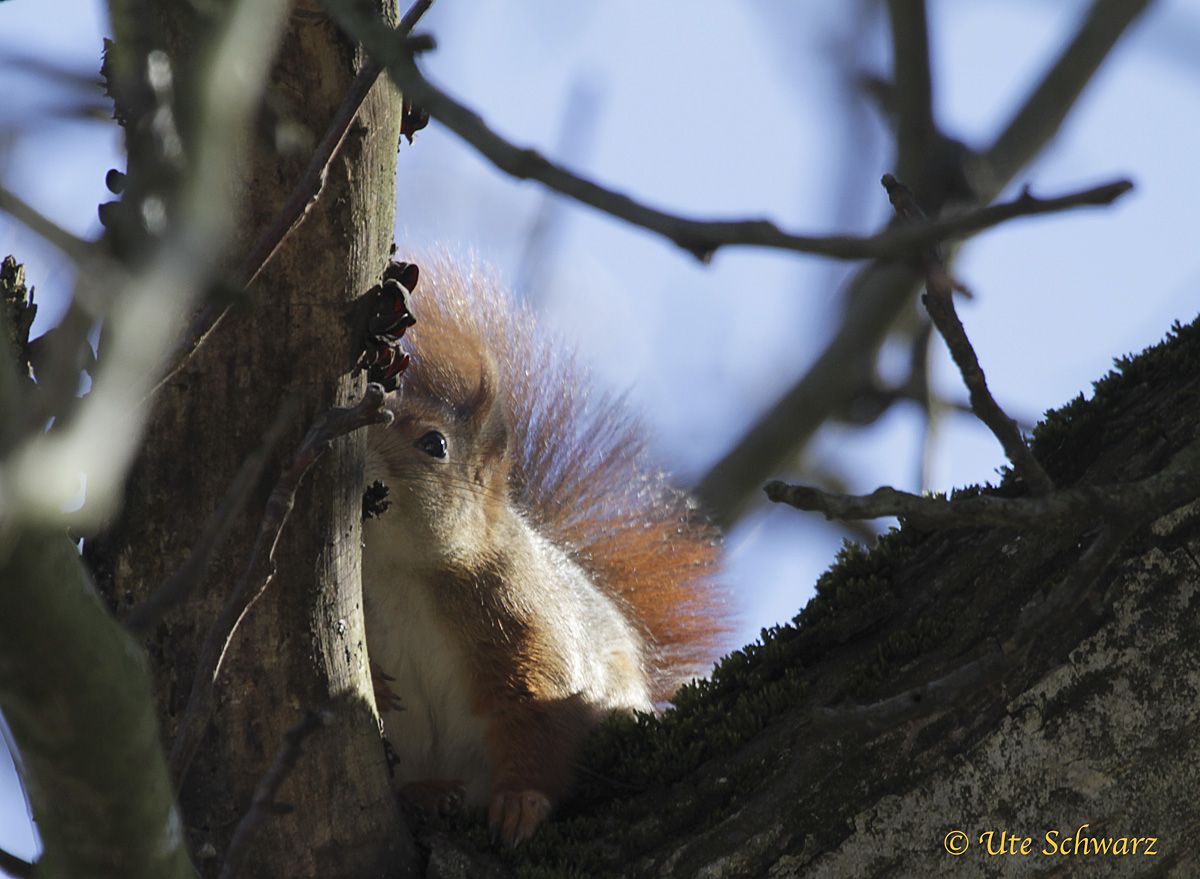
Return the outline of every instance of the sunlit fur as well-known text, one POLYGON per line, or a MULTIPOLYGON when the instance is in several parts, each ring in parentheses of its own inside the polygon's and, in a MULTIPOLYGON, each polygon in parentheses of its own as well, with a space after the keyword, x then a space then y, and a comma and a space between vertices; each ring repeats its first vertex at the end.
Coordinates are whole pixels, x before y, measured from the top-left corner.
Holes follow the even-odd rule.
POLYGON ((404 708, 385 712, 386 731, 399 756, 400 781, 462 781, 472 803, 506 791, 534 790, 556 801, 568 788, 572 755, 583 734, 609 709, 648 709, 711 654, 720 623, 708 581, 716 550, 713 534, 645 460, 641 429, 625 407, 612 397, 590 394, 588 378, 565 349, 536 330, 532 318, 483 273, 436 259, 423 261, 413 306, 418 322, 406 338, 414 361, 390 404, 396 420, 370 435, 367 479, 386 482, 391 509, 365 526, 364 594, 369 652, 404 708), (416 442, 433 429, 446 436, 448 455, 442 460, 417 449, 416 442))

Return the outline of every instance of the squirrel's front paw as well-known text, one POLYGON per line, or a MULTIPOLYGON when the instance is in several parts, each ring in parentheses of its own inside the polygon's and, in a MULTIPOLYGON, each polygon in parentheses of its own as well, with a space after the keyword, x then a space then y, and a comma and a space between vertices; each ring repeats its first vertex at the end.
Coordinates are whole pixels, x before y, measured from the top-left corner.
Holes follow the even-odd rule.
POLYGON ((449 817, 462 812, 465 800, 465 789, 461 781, 453 780, 429 779, 405 784, 399 789, 400 796, 407 805, 421 813, 422 817, 449 817))
POLYGON ((517 791, 500 791, 493 796, 489 811, 489 828, 493 838, 501 841, 510 846, 514 846, 531 837, 538 826, 544 821, 551 811, 551 802, 544 794, 536 790, 529 789, 517 791))

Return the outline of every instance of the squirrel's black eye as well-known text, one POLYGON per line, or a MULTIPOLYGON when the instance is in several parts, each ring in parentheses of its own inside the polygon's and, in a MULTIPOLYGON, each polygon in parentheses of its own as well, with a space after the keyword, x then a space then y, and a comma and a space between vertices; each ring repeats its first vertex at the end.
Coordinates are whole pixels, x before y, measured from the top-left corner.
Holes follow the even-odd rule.
POLYGON ((448 449, 445 437, 439 431, 429 431, 416 441, 415 446, 424 453, 436 458, 446 458, 448 449))

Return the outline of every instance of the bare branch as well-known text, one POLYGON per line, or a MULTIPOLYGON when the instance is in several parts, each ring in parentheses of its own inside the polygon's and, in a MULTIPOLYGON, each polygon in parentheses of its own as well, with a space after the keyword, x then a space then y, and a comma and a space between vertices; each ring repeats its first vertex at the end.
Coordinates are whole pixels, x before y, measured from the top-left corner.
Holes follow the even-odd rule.
POLYGON ((1027 186, 1016 199, 933 221, 923 219, 918 225, 902 227, 864 240, 884 241, 886 246, 872 256, 900 258, 940 242, 961 239, 1012 219, 1059 212, 1080 207, 1108 206, 1134 188, 1131 180, 1119 179, 1097 186, 1046 199, 1034 197, 1027 186))
MULTIPOLYGON (((1017 472, 1034 494, 1046 494, 1054 489, 1053 483, 1032 454, 1014 421, 1003 411, 988 389, 984 373, 954 306, 953 295, 956 286, 937 250, 931 247, 925 252, 923 260, 927 291, 923 300, 932 321, 944 339, 969 391, 972 409, 998 439, 1017 472)), ((897 213, 903 222, 923 222, 923 214, 911 190, 890 174, 884 174, 882 182, 897 213)))
POLYGON ((287 731, 271 765, 257 786, 250 807, 239 823, 229 844, 219 879, 235 879, 244 865, 259 826, 269 817, 277 806, 275 799, 283 783, 294 768, 301 755, 301 747, 305 739, 315 731, 328 723, 327 714, 309 710, 302 719, 287 731))
MULTIPOLYGON (((874 355, 908 297, 916 276, 906 264, 874 262, 859 276, 850 295, 857 297, 837 334, 799 382, 713 466, 695 487, 695 493, 714 522, 725 528, 737 519, 751 500, 751 491, 788 462, 826 419, 873 379, 871 366, 874 355)), ((1060 210, 1067 201, 1092 204, 1094 198, 1115 199, 1129 190, 1131 184, 1122 181, 1050 201, 1060 210)), ((1025 192, 1013 202, 992 206, 957 219, 959 223, 988 212, 1024 211, 1037 213, 1042 202, 1025 192)), ((915 227, 900 228, 889 234, 908 236, 915 227)), ((912 238, 908 246, 916 246, 920 239, 912 238)), ((942 226, 951 221, 941 221, 930 226, 942 226)))
POLYGON ((200 652, 187 705, 171 750, 169 763, 176 786, 181 786, 202 738, 212 712, 215 685, 226 653, 241 621, 270 584, 275 574, 274 552, 293 505, 296 492, 306 473, 337 438, 369 424, 384 423, 391 419, 391 412, 382 408, 384 393, 381 386, 369 383, 361 401, 355 407, 330 409, 316 420, 278 480, 268 500, 256 539, 242 576, 219 616, 208 632, 200 652))
MULTIPOLYGON (((870 378, 870 365, 897 317, 910 301, 918 277, 905 266, 875 262, 863 268, 851 283, 846 297, 851 306, 818 359, 698 482, 695 492, 716 523, 726 528, 740 517, 763 483, 796 457, 818 427, 870 378)), ((1073 106, 1086 83, 1124 30, 1149 3, 1145 0, 1125 4, 1120 0, 1096 0, 1091 12, 1044 79, 988 154, 985 178, 971 181, 981 202, 991 201, 1007 186, 1017 171, 1042 150, 1073 106), (1035 124, 1039 118, 1053 122, 1046 125, 1035 124)))
POLYGON ((963 527, 997 526, 1024 529, 1075 529, 1102 521, 1137 522, 1166 513, 1200 496, 1200 441, 1195 441, 1177 453, 1168 466, 1155 475, 1138 481, 1101 486, 1086 485, 1056 490, 1044 496, 1029 498, 1004 498, 988 495, 950 499, 916 495, 884 486, 865 496, 830 494, 815 488, 772 481, 764 489, 768 498, 807 511, 820 512, 830 519, 854 519, 900 516, 921 527, 949 529, 963 527))
POLYGON ((396 29, 397 34, 408 35, 432 5, 433 0, 416 0, 413 4, 407 11, 401 19, 396 29))

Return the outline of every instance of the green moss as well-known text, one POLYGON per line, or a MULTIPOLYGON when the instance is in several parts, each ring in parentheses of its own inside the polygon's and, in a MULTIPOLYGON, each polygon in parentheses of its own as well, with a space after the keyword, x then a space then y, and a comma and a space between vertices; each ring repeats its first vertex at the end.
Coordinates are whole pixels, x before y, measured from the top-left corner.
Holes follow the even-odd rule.
POLYGON ((870 662, 857 668, 848 680, 848 690, 859 697, 875 693, 881 685, 893 679, 904 666, 929 652, 944 642, 953 630, 952 621, 946 615, 920 617, 910 625, 890 635, 877 645, 876 654, 870 662))
POLYGON ((793 620, 793 625, 809 627, 818 626, 824 621, 848 613, 861 614, 892 595, 891 576, 897 565, 907 559, 914 547, 923 539, 924 535, 915 529, 892 529, 879 538, 871 549, 848 541, 844 543, 833 564, 817 581, 813 598, 793 620))
POLYGON ((1117 412, 1135 404, 1148 386, 1159 384, 1166 376, 1200 374, 1200 318, 1187 325, 1175 322, 1163 340, 1136 356, 1126 356, 1114 359, 1114 369, 1093 384, 1093 398, 1087 401, 1082 394, 1058 409, 1047 412, 1032 434, 1031 447, 1036 457, 1056 480, 1065 485, 1074 484, 1095 460, 1106 443, 1104 424, 1117 412))

